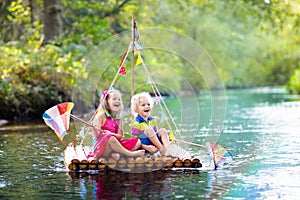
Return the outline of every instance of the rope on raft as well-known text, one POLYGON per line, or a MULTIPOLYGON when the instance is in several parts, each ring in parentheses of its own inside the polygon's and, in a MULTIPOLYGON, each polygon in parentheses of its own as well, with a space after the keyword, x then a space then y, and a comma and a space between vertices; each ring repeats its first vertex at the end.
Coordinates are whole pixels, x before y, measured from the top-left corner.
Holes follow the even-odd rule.
MULTIPOLYGON (((163 105, 165 107, 163 108, 161 104, 159 102, 159 105, 161 109, 161 110, 165 115, 164 111, 164 108, 165 108, 166 111, 168 115, 171 120, 172 123, 175 128, 176 132, 178 132, 181 137, 180 131, 177 126, 170 112, 157 87, 153 81, 153 80, 148 69, 145 64, 143 59, 139 50, 138 49, 136 50, 140 59, 141 59, 142 65, 146 73, 148 78, 150 81, 151 86, 154 93, 155 97, 160 99, 163 105)), ((171 132, 173 132, 172 128, 169 122, 168 118, 167 117, 166 122, 171 132)))

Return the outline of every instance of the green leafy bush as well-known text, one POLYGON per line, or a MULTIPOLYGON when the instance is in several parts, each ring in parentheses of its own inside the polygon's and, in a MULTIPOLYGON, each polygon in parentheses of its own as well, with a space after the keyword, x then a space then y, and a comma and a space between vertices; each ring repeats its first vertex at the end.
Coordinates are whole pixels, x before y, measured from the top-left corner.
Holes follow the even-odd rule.
POLYGON ((11 119, 15 117, 19 118, 28 117, 40 117, 41 113, 47 109, 49 105, 53 105, 57 103, 70 100, 72 93, 72 87, 76 77, 80 78, 85 76, 84 69, 81 62, 74 60, 72 52, 66 52, 60 47, 49 45, 34 49, 20 48, 18 42, 10 43, 0 47, 1 54, 0 57, 0 63, 1 69, 0 74, 1 78, 0 85, 0 103, 1 107, 0 114, 0 118, 11 119))
POLYGON ((288 86, 288 90, 294 94, 300 94, 300 69, 296 69, 294 75, 290 78, 287 88, 288 86))

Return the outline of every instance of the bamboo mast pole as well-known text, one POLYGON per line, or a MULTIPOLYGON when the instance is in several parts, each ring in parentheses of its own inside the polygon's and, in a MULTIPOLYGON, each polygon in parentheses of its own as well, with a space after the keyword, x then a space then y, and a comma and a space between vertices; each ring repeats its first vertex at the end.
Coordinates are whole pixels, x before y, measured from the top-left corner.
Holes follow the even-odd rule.
POLYGON ((134 53, 135 43, 134 45, 135 39, 135 25, 136 27, 134 16, 132 16, 132 60, 131 62, 132 68, 131 74, 132 73, 131 79, 132 77, 131 83, 132 81, 131 86, 131 96, 135 95, 134 94, 134 64, 135 66, 134 61, 134 53))

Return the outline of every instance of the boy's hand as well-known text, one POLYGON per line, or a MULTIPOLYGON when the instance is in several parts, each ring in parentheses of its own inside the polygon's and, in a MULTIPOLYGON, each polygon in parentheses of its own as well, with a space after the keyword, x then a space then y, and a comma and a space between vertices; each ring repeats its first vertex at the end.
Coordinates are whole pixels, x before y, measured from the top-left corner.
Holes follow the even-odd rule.
POLYGON ((153 145, 143 145, 143 148, 151 153, 154 153, 158 151, 158 149, 153 145))

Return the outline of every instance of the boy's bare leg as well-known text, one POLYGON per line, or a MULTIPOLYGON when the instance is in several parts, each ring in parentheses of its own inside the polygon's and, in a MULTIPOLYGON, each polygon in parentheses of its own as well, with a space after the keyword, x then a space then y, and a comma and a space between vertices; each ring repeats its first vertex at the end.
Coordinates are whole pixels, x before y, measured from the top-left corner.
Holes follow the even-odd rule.
POLYGON ((153 128, 151 127, 146 127, 144 131, 145 131, 145 133, 150 140, 153 144, 154 146, 158 148, 161 154, 164 155, 164 154, 166 150, 165 146, 162 144, 161 143, 157 137, 156 138, 156 134, 153 128))
POLYGON ((168 149, 168 148, 170 145, 170 141, 168 136, 167 133, 166 129, 163 128, 159 130, 158 133, 159 137, 160 137, 163 144, 166 149, 168 149))

